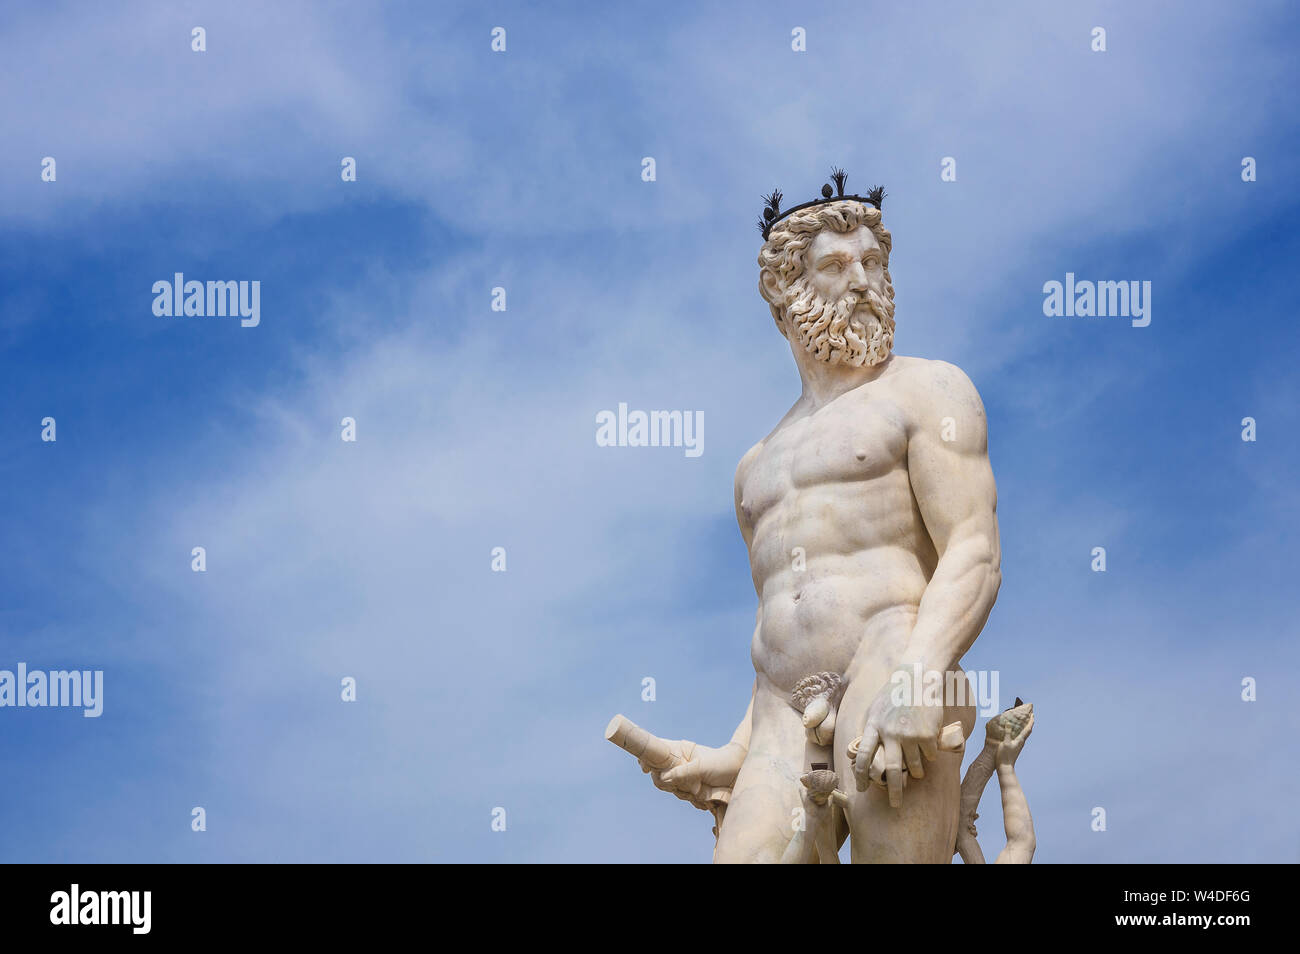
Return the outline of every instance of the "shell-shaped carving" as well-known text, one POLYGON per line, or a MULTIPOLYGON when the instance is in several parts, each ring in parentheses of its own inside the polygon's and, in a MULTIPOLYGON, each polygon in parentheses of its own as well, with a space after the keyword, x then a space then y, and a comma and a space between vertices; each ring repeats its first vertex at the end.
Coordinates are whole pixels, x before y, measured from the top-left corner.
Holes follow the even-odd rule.
POLYGON ((822 672, 803 677, 792 690, 789 701, 793 708, 802 714, 814 698, 824 697, 832 707, 837 706, 844 690, 844 681, 842 675, 832 672, 822 672))
POLYGON ((990 719, 986 726, 986 738, 993 742, 1001 742, 1009 729, 1013 740, 1017 737, 1033 712, 1033 703, 1026 703, 1017 706, 990 719))
POLYGON ((829 795, 836 787, 838 783, 837 773, 832 770, 822 769, 811 771, 801 776, 800 782, 814 795, 829 795))

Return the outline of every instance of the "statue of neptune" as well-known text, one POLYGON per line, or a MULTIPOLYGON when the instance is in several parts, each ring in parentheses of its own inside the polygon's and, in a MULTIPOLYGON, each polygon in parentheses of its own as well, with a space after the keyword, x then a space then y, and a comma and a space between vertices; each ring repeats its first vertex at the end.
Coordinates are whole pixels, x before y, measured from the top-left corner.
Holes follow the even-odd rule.
POLYGON ((758 287, 790 349, 802 381, 802 394, 774 429, 743 456, 735 475, 735 512, 748 552, 758 605, 751 654, 756 676, 748 709, 729 743, 721 748, 655 738, 619 716, 610 725, 606 737, 636 753, 658 787, 715 812, 715 862, 836 861, 827 857, 849 837, 853 863, 950 862, 959 836, 962 746, 975 724, 975 707, 963 699, 899 698, 897 673, 941 674, 965 688, 960 661, 986 623, 1000 586, 1000 555, 994 478, 988 458, 985 413, 976 389, 960 369, 945 362, 893 354, 894 292, 890 276, 891 235, 882 222, 880 188, 865 196, 844 196, 844 174, 836 169, 821 199, 781 212, 779 192, 766 199, 758 287))

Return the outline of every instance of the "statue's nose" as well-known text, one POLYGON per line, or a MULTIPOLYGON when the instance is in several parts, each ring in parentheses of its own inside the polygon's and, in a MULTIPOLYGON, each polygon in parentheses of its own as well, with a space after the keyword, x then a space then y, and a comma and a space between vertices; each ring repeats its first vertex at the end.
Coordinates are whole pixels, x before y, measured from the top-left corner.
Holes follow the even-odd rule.
POLYGON ((849 286, 852 291, 865 291, 870 287, 865 270, 860 262, 852 265, 850 269, 849 278, 849 286))

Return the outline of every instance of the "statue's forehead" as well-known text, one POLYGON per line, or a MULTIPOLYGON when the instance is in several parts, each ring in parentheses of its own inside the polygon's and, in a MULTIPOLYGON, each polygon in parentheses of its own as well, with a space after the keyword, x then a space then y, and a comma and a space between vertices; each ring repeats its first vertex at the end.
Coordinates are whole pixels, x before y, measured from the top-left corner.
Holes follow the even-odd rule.
POLYGON ((830 228, 821 230, 815 237, 809 247, 810 255, 819 256, 835 252, 845 252, 855 255, 860 255, 872 249, 879 249, 879 244, 871 230, 867 226, 863 225, 847 232, 839 232, 830 228))

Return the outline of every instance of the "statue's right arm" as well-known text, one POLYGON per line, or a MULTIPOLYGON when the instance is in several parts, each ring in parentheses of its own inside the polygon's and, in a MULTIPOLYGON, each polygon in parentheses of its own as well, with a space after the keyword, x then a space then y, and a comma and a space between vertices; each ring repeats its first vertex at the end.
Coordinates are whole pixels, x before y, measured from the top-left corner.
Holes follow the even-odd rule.
POLYGON ((1032 821, 1024 795, 1015 771, 1015 763, 1034 727, 1034 717, 1032 713, 1018 735, 1007 733, 997 747, 995 758, 1001 791, 1004 820, 1007 843, 995 863, 1002 864, 1011 863, 1030 864, 1036 847, 1036 841, 1032 821))
POLYGON ((996 859, 996 864, 1030 864, 1036 847, 1036 842, 1033 825, 1025 797, 1012 764, 1006 764, 998 766, 998 771, 1007 843, 996 859))
MULTIPOLYGON (((660 747, 671 753, 666 761, 674 763, 670 767, 641 760, 641 769, 650 775, 655 786, 704 807, 698 800, 699 793, 705 786, 729 789, 734 787, 741 765, 748 752, 751 738, 753 706, 757 685, 756 679, 747 710, 728 743, 720 748, 714 748, 683 740, 676 741, 659 739, 660 747)), ((753 528, 743 505, 743 491, 746 474, 762 447, 761 442, 744 455, 736 471, 734 489, 736 516, 748 550, 752 542, 753 528)), ((761 625, 761 603, 755 625, 761 625)))
MULTIPOLYGON (((751 467, 764 445, 761 440, 743 456, 737 468, 734 484, 734 500, 737 522, 748 551, 752 551, 753 529, 752 522, 743 505, 744 484, 751 467)), ((750 742, 754 699, 757 691, 757 678, 751 691, 751 698, 744 717, 733 735, 730 745, 738 746, 747 752, 750 742)), ((762 607, 761 599, 756 612, 755 637, 761 629, 762 621, 762 607)), ((756 591, 760 593, 756 580, 756 591)))
POLYGON ((749 748, 752 724, 753 704, 757 686, 757 679, 751 692, 751 698, 746 712, 727 746, 746 754, 749 748))
MULTIPOLYGON (((744 482, 751 466, 761 450, 764 443, 760 441, 745 454, 738 465, 734 482, 734 499, 736 518, 747 549, 751 548, 753 536, 753 529, 751 521, 743 506, 744 482)), ((752 726, 753 705, 757 687, 757 678, 751 691, 751 697, 745 715, 736 729, 727 748, 739 753, 741 762, 749 748, 752 726)), ((762 607, 760 602, 756 615, 756 632, 761 628, 762 616, 762 607)))
MULTIPOLYGON (((654 771, 652 766, 642 765, 644 770, 651 773, 656 786, 673 792, 681 797, 689 798, 698 792, 702 784, 726 788, 733 787, 750 744, 754 698, 758 684, 755 680, 747 710, 728 743, 719 749, 687 743, 673 743, 679 746, 690 745, 690 751, 684 760, 670 769, 662 771, 654 771)), ((748 548, 752 540, 752 527, 742 505, 743 487, 746 473, 761 447, 761 443, 747 452, 737 469, 735 481, 735 504, 738 523, 748 548)), ((761 604, 757 616, 756 625, 761 625, 761 604)))

